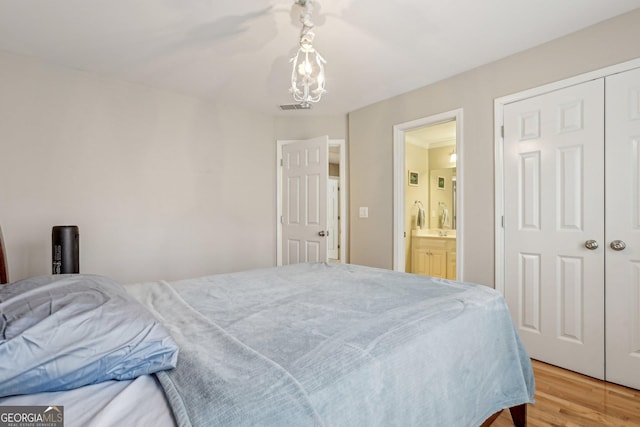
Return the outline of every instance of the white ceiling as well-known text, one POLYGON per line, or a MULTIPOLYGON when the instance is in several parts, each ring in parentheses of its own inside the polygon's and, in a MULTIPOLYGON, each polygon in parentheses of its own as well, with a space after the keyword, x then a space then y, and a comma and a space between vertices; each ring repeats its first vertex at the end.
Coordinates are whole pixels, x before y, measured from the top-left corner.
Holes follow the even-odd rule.
POLYGON ((292 103, 288 90, 290 73, 289 60, 297 48, 301 7, 288 0, 52 0, 44 1, 0 0, 0 50, 37 57, 53 63, 158 87, 273 114, 341 114, 434 82, 545 42, 639 7, 640 0, 481 0, 315 0, 313 21, 316 25, 314 45, 327 61, 326 74, 328 92, 312 111, 280 112, 278 105, 292 103))

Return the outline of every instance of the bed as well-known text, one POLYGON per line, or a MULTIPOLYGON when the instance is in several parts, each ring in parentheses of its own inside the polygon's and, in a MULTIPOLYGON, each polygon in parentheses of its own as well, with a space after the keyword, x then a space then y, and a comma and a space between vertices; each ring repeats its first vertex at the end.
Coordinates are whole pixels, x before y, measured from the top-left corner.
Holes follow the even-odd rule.
POLYGON ((510 408, 515 425, 526 425, 526 404, 533 401, 534 382, 530 361, 518 337, 502 296, 487 287, 352 265, 316 263, 254 270, 172 282, 155 282, 120 285, 105 277, 89 275, 41 276, 0 287, 0 308, 5 322, 0 327, 0 406, 36 405, 64 407, 65 425, 108 425, 126 421, 126 425, 349 426, 427 425, 470 426, 488 425, 502 409, 510 408), (53 329, 47 323, 53 321, 60 333, 41 341, 33 338, 53 329), (23 314, 25 304, 30 307, 30 315, 23 314), (35 313, 44 306, 49 314, 35 313))

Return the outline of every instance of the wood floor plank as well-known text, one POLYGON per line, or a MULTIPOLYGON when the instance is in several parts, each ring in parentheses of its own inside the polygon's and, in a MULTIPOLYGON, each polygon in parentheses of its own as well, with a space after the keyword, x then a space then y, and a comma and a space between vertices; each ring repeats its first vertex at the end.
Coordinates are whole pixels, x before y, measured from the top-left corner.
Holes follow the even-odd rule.
MULTIPOLYGON (((640 391, 595 379, 534 360, 533 365, 536 382, 535 404, 529 406, 527 412, 528 427, 539 427, 560 426, 565 427, 616 426, 623 427, 640 426, 640 391)), ((508 411, 503 411, 492 425, 496 427, 513 427, 508 411)))

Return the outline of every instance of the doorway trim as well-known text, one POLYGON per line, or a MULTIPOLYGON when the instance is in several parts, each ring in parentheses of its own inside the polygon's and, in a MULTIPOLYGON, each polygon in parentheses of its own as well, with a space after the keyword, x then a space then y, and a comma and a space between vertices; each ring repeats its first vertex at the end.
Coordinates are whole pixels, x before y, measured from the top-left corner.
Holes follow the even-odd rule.
POLYGON ((393 221, 394 226, 393 235, 393 270, 404 272, 406 259, 405 254, 405 238, 404 234, 405 224, 405 148, 404 144, 406 132, 419 128, 448 122, 456 119, 456 144, 457 162, 456 166, 457 188, 456 261, 456 280, 463 281, 463 252, 464 235, 463 231, 464 225, 463 192, 464 188, 463 165, 464 152, 463 145, 463 108, 453 110, 399 124, 393 126, 393 143, 394 193, 393 208, 394 212, 393 221))
MULTIPOLYGON (((339 251, 340 257, 338 263, 348 263, 348 248, 347 244, 348 224, 346 212, 347 196, 347 184, 346 144, 344 139, 329 139, 329 147, 339 147, 339 190, 340 205, 339 214, 339 226, 340 230, 339 251)), ((277 172, 276 195, 276 206, 277 210, 276 221, 276 266, 282 266, 282 162, 282 156, 283 146, 287 144, 301 141, 303 140, 276 140, 276 168, 277 172)))
POLYGON ((505 291, 505 245, 504 220, 504 142, 503 137, 504 107, 508 104, 568 87, 633 69, 640 68, 640 58, 632 60, 604 68, 533 88, 495 99, 494 104, 494 166, 495 185, 494 196, 495 201, 494 236, 494 255, 495 263, 494 267, 495 287, 503 296, 505 291))

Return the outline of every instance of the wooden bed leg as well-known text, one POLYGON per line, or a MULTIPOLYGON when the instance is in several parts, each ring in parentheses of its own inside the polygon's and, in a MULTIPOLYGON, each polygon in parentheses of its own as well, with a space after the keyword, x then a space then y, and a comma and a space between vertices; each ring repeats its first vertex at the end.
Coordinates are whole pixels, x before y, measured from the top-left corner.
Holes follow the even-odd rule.
POLYGON ((502 412, 502 410, 500 410, 487 419, 480 427, 488 427, 499 417, 502 412))
POLYGON ((509 408, 510 412, 515 427, 526 427, 527 424, 526 419, 526 414, 527 404, 523 404, 509 408))
MULTIPOLYGON (((527 404, 523 404, 509 408, 513 423, 515 427, 526 427, 526 412, 527 404)), ((503 410, 497 412, 487 419, 480 427, 488 427, 499 417, 503 410)))

